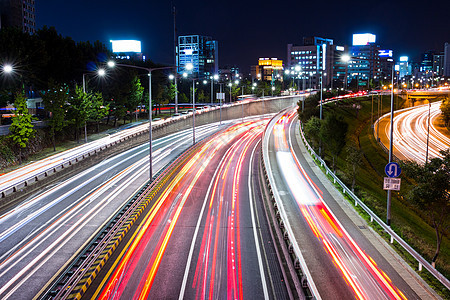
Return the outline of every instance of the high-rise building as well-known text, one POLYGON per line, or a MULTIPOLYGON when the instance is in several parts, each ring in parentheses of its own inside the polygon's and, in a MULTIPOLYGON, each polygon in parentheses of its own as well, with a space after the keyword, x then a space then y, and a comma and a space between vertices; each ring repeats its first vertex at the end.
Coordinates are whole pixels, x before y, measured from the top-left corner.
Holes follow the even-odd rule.
POLYGON ((304 37, 302 46, 292 44, 288 44, 287 49, 287 68, 291 71, 295 72, 296 68, 300 70, 299 78, 306 82, 305 88, 319 88, 321 76, 323 79, 323 87, 330 86, 334 76, 333 63, 334 65, 335 48, 333 45, 333 40, 317 37, 304 37))
POLYGON ((35 0, 0 0, 0 28, 9 27, 16 27, 22 29, 24 32, 32 34, 36 32, 35 13, 35 0))
POLYGON ((186 72, 185 66, 189 63, 193 63, 193 68, 192 72, 198 76, 196 77, 202 78, 209 77, 215 74, 218 74, 218 42, 214 40, 210 37, 197 35, 190 35, 186 36, 178 36, 178 58, 177 62, 178 72, 181 74, 186 72))
POLYGON ((351 51, 351 57, 348 66, 348 83, 355 79, 358 85, 365 86, 369 86, 370 80, 379 81, 381 76, 380 59, 379 54, 380 48, 376 43, 376 35, 368 33, 363 34, 353 34, 353 39, 351 51))
POLYGON ((443 75, 446 77, 450 77, 450 43, 445 43, 444 48, 444 60, 443 75))
POLYGON ((379 50, 380 67, 381 71, 380 76, 380 81, 385 82, 383 83, 389 82, 391 81, 392 75, 392 70, 395 64, 395 61, 393 57, 393 50, 379 50))
POLYGON ((444 53, 440 53, 433 55, 433 71, 435 75, 439 76, 443 76, 444 64, 444 53))

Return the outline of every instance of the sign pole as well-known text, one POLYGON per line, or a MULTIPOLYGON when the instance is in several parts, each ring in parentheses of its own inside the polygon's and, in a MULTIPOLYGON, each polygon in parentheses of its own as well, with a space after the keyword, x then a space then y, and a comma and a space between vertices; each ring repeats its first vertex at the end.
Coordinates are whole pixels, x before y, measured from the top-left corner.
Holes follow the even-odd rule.
MULTIPOLYGON (((393 129, 394 109, 394 68, 392 68, 392 78, 391 99, 391 103, 390 132, 390 139, 389 158, 389 163, 391 163, 393 159, 393 129)), ((388 190, 387 195, 387 218, 386 223, 389 227, 390 226, 391 220, 391 199, 392 195, 391 190, 388 190)))

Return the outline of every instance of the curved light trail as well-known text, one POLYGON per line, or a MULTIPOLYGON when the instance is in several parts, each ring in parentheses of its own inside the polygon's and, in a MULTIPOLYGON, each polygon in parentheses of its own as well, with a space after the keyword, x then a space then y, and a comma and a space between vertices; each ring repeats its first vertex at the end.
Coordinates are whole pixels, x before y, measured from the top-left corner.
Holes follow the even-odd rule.
MULTIPOLYGON (((395 113, 394 120, 394 155, 403 160, 412 160, 421 163, 425 162, 426 155, 428 128, 429 105, 427 104, 410 109, 402 110, 395 113)), ((448 149, 450 146, 450 135, 445 133, 445 129, 441 129, 436 125, 441 115, 440 107, 441 101, 431 103, 430 112, 430 128, 428 154, 428 160, 435 157, 441 157, 439 151, 448 149)), ((387 148, 389 148, 390 132, 390 128, 389 113, 380 118, 380 138, 387 148)))
POLYGON ((295 118, 296 110, 291 110, 283 115, 269 125, 267 134, 272 134, 274 139, 277 163, 280 167, 281 175, 286 183, 294 200, 297 204, 301 214, 329 257, 331 264, 335 266, 343 278, 352 293, 356 299, 407 299, 400 290, 394 286, 389 277, 381 270, 370 256, 365 253, 352 238, 329 209, 323 200, 322 193, 312 181, 300 164, 292 147, 290 128, 295 122, 291 121, 295 118))

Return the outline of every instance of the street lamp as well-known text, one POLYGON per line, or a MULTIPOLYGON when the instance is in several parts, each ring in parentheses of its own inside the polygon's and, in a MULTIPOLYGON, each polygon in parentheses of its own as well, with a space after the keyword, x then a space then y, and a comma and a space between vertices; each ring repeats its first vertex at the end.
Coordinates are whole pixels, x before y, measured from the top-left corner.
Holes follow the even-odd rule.
POLYGON ((175 66, 165 67, 149 68, 131 65, 123 64, 117 64, 113 61, 108 61, 107 64, 110 68, 117 66, 132 68, 148 71, 149 83, 149 177, 151 182, 153 176, 152 161, 152 104, 151 79, 152 71, 159 70, 167 69, 171 69, 178 68, 175 66))
POLYGON ((7 64, 8 65, 4 65, 2 69, 3 69, 3 72, 8 74, 11 73, 12 73, 13 69, 13 67, 11 65, 7 64))
POLYGON ((344 84, 344 89, 347 90, 348 72, 348 64, 350 60, 351 56, 347 54, 343 54, 341 57, 341 60, 345 63, 346 67, 345 69, 344 84))
MULTIPOLYGON (((83 94, 86 94, 86 81, 85 76, 91 73, 84 73, 82 74, 83 94)), ((98 76, 102 77, 106 75, 105 69, 101 68, 97 71, 98 76)), ((85 144, 86 142, 87 144, 87 122, 85 122, 84 129, 85 144)))
POLYGON ((214 74, 216 75, 211 76, 211 105, 213 105, 214 101, 214 91, 213 87, 214 83, 214 80, 218 80, 219 79, 219 75, 218 74, 214 74))
MULTIPOLYGON (((195 105, 195 80, 198 78, 192 78, 192 92, 193 118, 193 144, 195 144, 195 116, 196 112, 195 105)), ((190 72, 194 69, 194 65, 191 63, 187 63, 185 66, 185 70, 189 72, 190 72)), ((188 74, 187 72, 184 72, 183 75, 184 78, 187 78, 188 74)))
MULTIPOLYGON (((83 92, 84 93, 86 93, 86 81, 85 76, 89 74, 92 74, 88 72, 89 73, 83 73, 82 76, 83 92)), ((101 77, 105 76, 106 74, 106 73, 105 69, 101 68, 97 70, 97 75, 101 77)))

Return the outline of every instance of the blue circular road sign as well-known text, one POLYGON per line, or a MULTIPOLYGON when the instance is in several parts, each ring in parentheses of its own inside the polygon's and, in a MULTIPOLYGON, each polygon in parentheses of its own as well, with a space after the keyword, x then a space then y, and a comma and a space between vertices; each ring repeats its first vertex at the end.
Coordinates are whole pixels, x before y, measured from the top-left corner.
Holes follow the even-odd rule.
POLYGON ((385 167, 385 172, 388 177, 393 178, 397 177, 401 174, 401 170, 400 165, 394 162, 390 162, 392 163, 388 163, 385 167))

